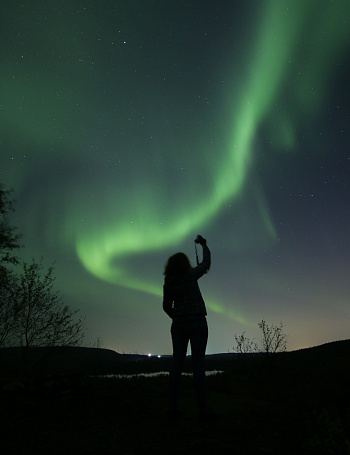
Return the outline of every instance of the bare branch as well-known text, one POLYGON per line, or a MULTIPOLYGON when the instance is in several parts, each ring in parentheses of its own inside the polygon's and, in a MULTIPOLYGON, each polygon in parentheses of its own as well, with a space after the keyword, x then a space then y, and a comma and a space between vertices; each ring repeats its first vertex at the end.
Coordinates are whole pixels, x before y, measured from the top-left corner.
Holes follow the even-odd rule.
POLYGON ((13 333, 12 340, 16 339, 16 344, 28 346, 79 345, 84 337, 83 328, 84 318, 77 316, 79 310, 73 310, 63 303, 59 293, 53 290, 53 284, 55 280, 53 273, 53 267, 49 267, 45 273, 42 262, 37 263, 33 260, 31 264, 23 263, 23 272, 18 281, 14 298, 15 301, 13 313, 14 324, 12 329, 13 333))

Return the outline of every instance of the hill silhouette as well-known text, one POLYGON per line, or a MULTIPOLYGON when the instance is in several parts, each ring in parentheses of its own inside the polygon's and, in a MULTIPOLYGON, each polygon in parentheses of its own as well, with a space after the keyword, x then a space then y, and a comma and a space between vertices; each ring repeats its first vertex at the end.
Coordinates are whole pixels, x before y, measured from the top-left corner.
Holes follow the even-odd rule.
MULTIPOLYGON (((0 349, 0 363, 3 372, 11 376, 22 368, 27 374, 43 376, 48 376, 53 374, 74 375, 142 374, 169 370, 171 363, 171 356, 152 356, 136 354, 121 354, 109 349, 81 347, 35 347, 27 348, 13 347, 0 349)), ((337 363, 344 364, 350 350, 350 340, 342 340, 304 349, 288 352, 274 354, 270 356, 275 364, 279 364, 285 368, 292 368, 297 365, 307 368, 311 365, 319 369, 327 365, 326 371, 332 363, 337 369, 337 363)), ((235 353, 224 353, 220 354, 206 355, 206 371, 235 371, 243 365, 257 366, 261 363, 266 363, 266 355, 262 353, 239 354, 235 353)), ((191 372, 191 363, 189 355, 185 365, 185 371, 191 372)))
MULTIPOLYGON (((21 360, 20 350, 0 349, 1 383, 0 395, 2 404, 0 422, 2 432, 0 447, 2 453, 56 454, 67 451, 84 454, 127 454, 150 453, 186 454, 193 453, 207 454, 220 453, 259 454, 273 453, 284 454, 306 453, 311 454, 349 454, 350 414, 350 399, 348 391, 350 376, 350 340, 345 340, 301 350, 268 356, 251 354, 240 355, 231 353, 207 356, 207 369, 224 371, 207 378, 209 398, 212 406, 219 415, 218 421, 204 423, 198 422, 192 379, 185 375, 182 380, 181 406, 187 411, 184 420, 175 424, 167 420, 166 398, 168 377, 164 375, 153 377, 135 376, 130 378, 102 377, 97 375, 146 373, 152 371, 166 371, 171 359, 167 357, 154 357, 120 354, 106 349, 86 348, 37 348, 30 350, 21 369, 16 369, 16 361, 21 360)), ((190 370, 190 358, 186 366, 190 370)))

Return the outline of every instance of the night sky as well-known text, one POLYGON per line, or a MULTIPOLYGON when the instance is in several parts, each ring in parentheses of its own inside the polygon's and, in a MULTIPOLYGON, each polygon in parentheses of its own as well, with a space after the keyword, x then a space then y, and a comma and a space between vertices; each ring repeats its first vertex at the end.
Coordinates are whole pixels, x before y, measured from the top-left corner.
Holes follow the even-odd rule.
POLYGON ((10 222, 23 234, 21 256, 28 261, 42 257, 46 266, 55 262, 56 285, 67 304, 86 315, 87 335, 83 343, 89 347, 100 336, 103 347, 126 353, 171 354, 170 320, 162 310, 163 267, 169 255, 184 251, 195 265, 194 239, 198 233, 207 238, 212 254, 212 270, 199 281, 208 311, 209 337, 207 353, 226 352, 234 347, 234 333, 258 339, 258 322, 264 319, 270 324, 284 323, 288 351, 350 337, 349 227, 350 223, 350 2, 346 0, 214 0, 34 1, 3 0, 1 4, 0 59, 0 182, 14 189, 15 212, 10 222))

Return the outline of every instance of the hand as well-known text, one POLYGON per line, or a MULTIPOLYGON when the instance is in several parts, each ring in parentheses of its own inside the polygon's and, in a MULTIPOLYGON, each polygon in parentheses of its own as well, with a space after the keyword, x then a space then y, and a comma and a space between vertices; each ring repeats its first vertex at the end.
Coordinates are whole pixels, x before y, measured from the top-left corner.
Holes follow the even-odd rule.
POLYGON ((204 239, 201 235, 197 235, 196 240, 195 238, 195 243, 198 243, 202 245, 202 246, 206 245, 206 239, 204 239))

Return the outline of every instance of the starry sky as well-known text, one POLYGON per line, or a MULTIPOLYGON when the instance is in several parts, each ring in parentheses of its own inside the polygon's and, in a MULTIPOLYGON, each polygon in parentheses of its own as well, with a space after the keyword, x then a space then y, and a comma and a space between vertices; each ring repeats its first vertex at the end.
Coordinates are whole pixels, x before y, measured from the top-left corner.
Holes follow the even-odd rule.
POLYGON ((86 345, 92 345, 99 336, 103 347, 126 353, 171 354, 170 320, 162 310, 163 267, 169 255, 184 251, 195 265, 194 239, 198 233, 206 237, 212 253, 212 270, 199 281, 208 311, 209 337, 207 353, 232 351, 235 333, 259 339, 257 323, 263 319, 272 324, 283 322, 290 350, 349 338, 350 288, 349 272, 350 172, 350 4, 349 0, 237 0, 233 1, 143 0, 63 0, 58 2, 5 0, 1 2, 0 60, 0 182, 14 190, 15 210, 10 222, 23 234, 21 255, 26 261, 43 258, 47 267, 55 262, 56 285, 67 304, 86 315, 86 345))

